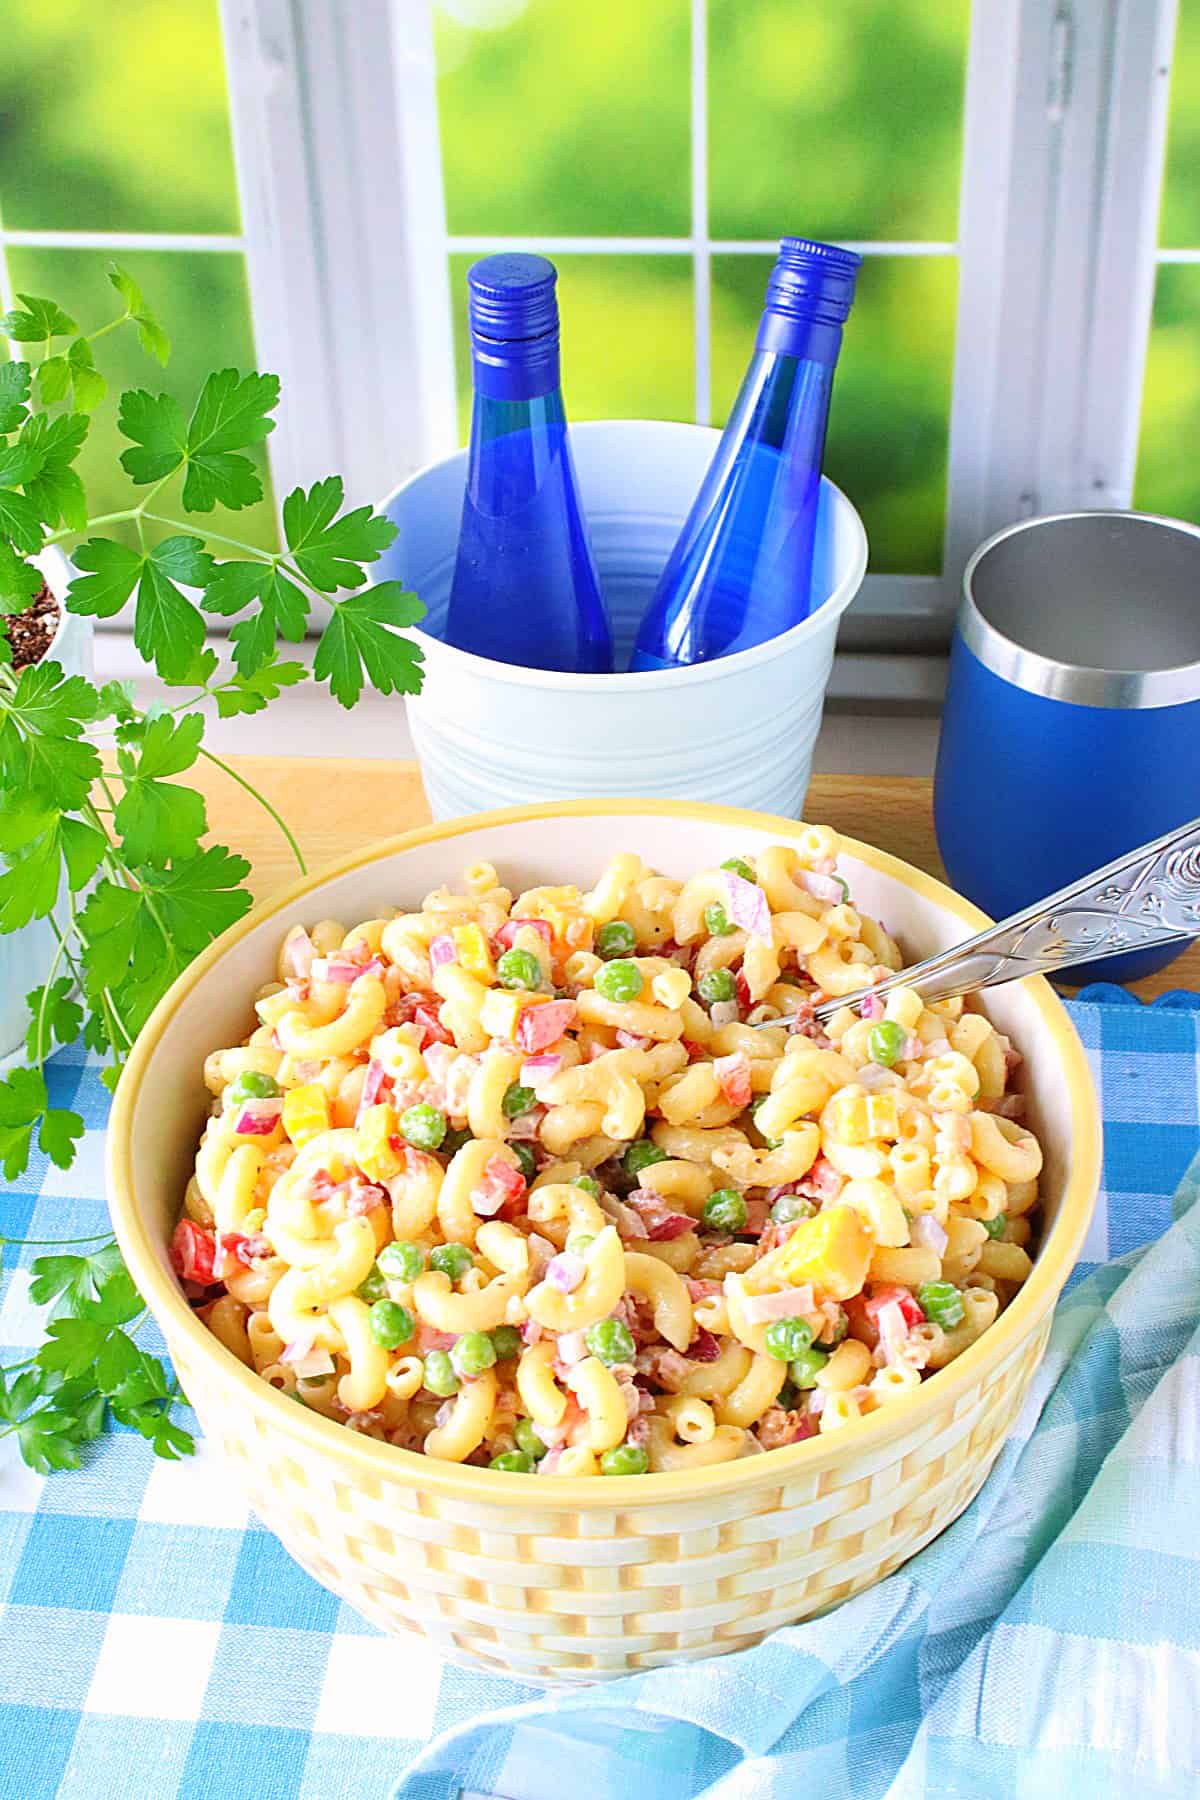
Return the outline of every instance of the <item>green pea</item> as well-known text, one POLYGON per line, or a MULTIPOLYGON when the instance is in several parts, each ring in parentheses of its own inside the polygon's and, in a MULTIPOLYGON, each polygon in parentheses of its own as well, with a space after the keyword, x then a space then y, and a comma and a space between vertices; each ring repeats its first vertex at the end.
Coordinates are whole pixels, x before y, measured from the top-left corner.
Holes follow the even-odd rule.
POLYGON ((503 987, 510 990, 534 991, 541 985, 542 973, 540 961, 534 953, 526 949, 514 948, 505 951, 498 960, 496 967, 498 979, 503 987))
POLYGON ((953 1284, 947 1281, 937 1281, 920 1285, 916 1291, 916 1297, 928 1320, 948 1330, 957 1327, 966 1315, 961 1293, 953 1284))
POLYGON ((1006 1213, 999 1213, 993 1218, 981 1221, 989 1238, 994 1239, 999 1239, 1003 1237, 1006 1230, 1008 1221, 1006 1213))
POLYGON ((697 983, 697 990, 702 1000, 709 1004, 724 1002, 734 999, 736 995, 736 982, 734 976, 730 970, 722 968, 710 970, 701 975, 697 983))
POLYGON ((536 1103, 536 1094, 532 1088, 513 1082, 506 1090, 502 1100, 502 1109, 506 1117, 511 1119, 516 1118, 529 1111, 536 1103))
POLYGON ((369 1319, 371 1334, 375 1342, 388 1349, 393 1349, 408 1341, 415 1331, 415 1322, 412 1314, 405 1306, 387 1299, 379 1299, 370 1308, 369 1319))
POLYGON ((400 1132, 408 1142, 416 1148, 426 1151, 435 1151, 440 1148, 446 1136, 447 1122, 445 1114, 424 1101, 406 1109, 399 1119, 400 1132))
POLYGON ((439 1397, 449 1397, 459 1392, 460 1384, 447 1351, 433 1350, 427 1353, 424 1359, 423 1384, 430 1392, 439 1397))
POLYGON ((456 1281, 473 1265, 474 1259, 471 1250, 462 1243, 452 1242, 437 1246, 429 1254, 429 1265, 432 1270, 446 1274, 452 1282, 456 1281))
POLYGON ((519 1356, 522 1348, 522 1340, 520 1330, 513 1325, 502 1324, 492 1330, 490 1335, 497 1361, 510 1361, 519 1356))
POLYGON ((450 1350, 450 1357, 455 1373, 462 1378, 473 1378, 494 1365, 497 1359, 496 1349, 490 1336, 484 1331, 470 1331, 460 1336, 450 1350))
POLYGON ((733 928, 724 906, 719 902, 711 902, 704 908, 703 917, 705 927, 710 936, 721 936, 730 934, 733 928))
POLYGON ((636 948, 636 935, 632 925, 618 918, 603 925, 598 932, 595 941, 597 954, 604 960, 627 956, 636 948))
POLYGON ((272 1075, 253 1070, 245 1070, 230 1083, 226 1091, 226 1101, 231 1108, 241 1105, 250 1100, 258 1100, 278 1097, 283 1092, 279 1083, 272 1075))
POLYGON ((493 1457, 488 1466, 494 1470, 516 1473, 532 1473, 534 1468, 534 1459, 528 1452, 518 1449, 502 1452, 493 1457))
POLYGON ((451 1157, 467 1144, 473 1140, 473 1134, 467 1128, 452 1128, 447 1130, 446 1134, 440 1147, 443 1154, 451 1157))
POLYGON ((623 1004, 636 1001, 645 986, 643 974, 635 962, 627 959, 619 959, 606 963, 594 976, 595 991, 608 1001, 623 1004))
POLYGON ((644 1475, 648 1467, 648 1458, 646 1450, 640 1446, 625 1442, 603 1452, 599 1459, 600 1474, 608 1476, 644 1475))
POLYGON ((509 1147, 515 1156, 522 1176, 527 1183, 535 1178, 537 1171, 537 1166, 533 1151, 528 1142, 510 1142, 509 1147))
POLYGON ((355 1291, 359 1298, 370 1304, 387 1298, 387 1282, 383 1271, 377 1262, 355 1291))
POLYGON ((807 1321, 797 1316, 772 1322, 768 1327, 764 1339, 767 1354, 780 1361, 792 1363, 813 1345, 813 1328, 807 1321))
POLYGON ((584 1174, 574 1179, 572 1184, 594 1198, 598 1198, 601 1191, 600 1185, 596 1178, 588 1174, 584 1174))
POLYGON ((425 1252, 415 1243, 404 1240, 396 1240, 380 1249, 376 1266, 389 1279, 411 1283, 423 1272, 425 1265, 425 1252))
POLYGON ((732 857, 721 863, 720 867, 724 870, 730 871, 751 882, 756 881, 756 874, 751 864, 742 858, 732 857))
POLYGON ((542 1442, 531 1419, 523 1417, 518 1419, 514 1427, 514 1437, 517 1448, 525 1453, 534 1461, 540 1461, 547 1453, 547 1446, 542 1442))
POLYGON ((773 1204, 770 1211, 772 1221, 783 1224, 793 1223, 814 1216, 816 1209, 814 1203, 796 1194, 783 1194, 773 1204))
POLYGON ((713 1192, 704 1203, 702 1214, 702 1222, 706 1229, 728 1233, 734 1233, 744 1228, 747 1218, 746 1204, 741 1194, 730 1188, 721 1188, 713 1192))
POLYGON ((632 1142, 623 1154, 622 1165, 626 1174, 635 1180, 642 1170, 667 1159, 665 1151, 648 1138, 632 1142))
POLYGON ((610 1316, 593 1324, 585 1332, 585 1344, 589 1352, 608 1366, 633 1362, 635 1354, 635 1344, 632 1334, 623 1322, 610 1316))
POLYGON ((869 1055, 875 1063, 890 1068, 899 1060, 907 1038, 907 1032, 896 1020, 884 1019, 875 1024, 868 1034, 867 1045, 869 1055))
POLYGON ((810 1389, 816 1385, 816 1378, 829 1360, 827 1353, 813 1346, 803 1350, 790 1364, 790 1378, 797 1388, 801 1390, 810 1389))

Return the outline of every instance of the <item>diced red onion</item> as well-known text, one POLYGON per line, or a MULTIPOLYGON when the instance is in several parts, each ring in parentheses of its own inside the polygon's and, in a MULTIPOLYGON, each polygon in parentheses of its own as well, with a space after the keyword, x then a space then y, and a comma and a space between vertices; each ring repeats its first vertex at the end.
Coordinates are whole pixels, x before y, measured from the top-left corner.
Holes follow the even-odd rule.
POLYGON ((900 1060, 911 1061, 918 1060, 922 1057, 924 1048, 923 1042, 917 1034, 909 1032, 906 1037, 902 1050, 900 1060))
POLYGON ((526 1059, 521 1068, 520 1081, 531 1088, 539 1100, 543 1099, 543 1089, 561 1069, 563 1058, 559 1055, 541 1054, 526 1059))
POLYGON ((643 1049, 652 1041, 644 1035, 629 1031, 623 1028, 618 1028, 616 1032, 617 1043, 621 1048, 630 1049, 643 1049))
POLYGON ((876 1319, 880 1342, 886 1362, 890 1364, 896 1360, 899 1351, 907 1339, 909 1330, 899 1303, 895 1301, 889 1301, 879 1309, 876 1319))
POLYGON ((277 1098, 251 1099, 244 1102, 234 1130, 241 1135, 269 1135, 274 1131, 282 1113, 282 1099, 277 1098))
POLYGON ((712 1024, 717 1027, 736 1022, 740 1019, 740 1007, 736 998, 725 1001, 718 1001, 713 1004, 710 1010, 710 1017, 712 1024))
POLYGON ((541 1123, 545 1115, 545 1108, 537 1106, 507 1123, 507 1140, 515 1142, 535 1142, 539 1136, 541 1123))
POLYGON ((736 925, 750 934, 770 942, 772 937, 771 919, 766 897, 761 887, 728 869, 724 874, 729 900, 729 916, 736 925))
POLYGON ((844 894, 842 882, 831 875, 808 871, 802 871, 798 877, 799 884, 814 898, 823 904, 834 905, 842 903, 844 894))
POLYGON ((331 1375, 335 1368, 333 1357, 327 1349, 314 1348, 304 1357, 294 1361, 291 1365, 298 1378, 305 1379, 331 1375))
POLYGON ((306 930, 299 928, 284 943, 282 958, 282 972, 286 979, 307 980, 316 954, 315 945, 306 930))
POLYGON ((457 950, 452 936, 446 932, 433 938, 429 946, 430 965, 435 968, 458 961, 457 950))
POLYGON ((933 1249, 937 1255, 942 1256, 948 1244, 948 1235, 945 1229, 932 1213, 918 1214, 912 1222, 911 1235, 914 1244, 933 1249))
POLYGON ((942 1037, 923 1044, 924 1056, 931 1058, 949 1053, 951 1047, 947 1038, 942 1037))
POLYGON ((856 1072, 855 1079, 859 1085, 869 1092, 873 1092, 895 1085, 895 1078, 890 1070, 879 1064, 868 1063, 856 1072))
POLYGON ((585 1358, 588 1354, 583 1329, 559 1334, 556 1345, 558 1359, 567 1366, 572 1366, 585 1358))
POLYGON ((279 1360, 289 1366, 308 1355, 312 1349, 315 1341, 315 1331, 302 1332, 298 1338, 288 1343, 281 1352, 279 1360))
POLYGON ((861 1019, 874 1022, 880 1020, 884 1017, 885 1008, 882 997, 872 992, 864 997, 859 1006, 859 1014, 861 1019))
POLYGON ((586 1276, 587 1268, 583 1258, 569 1251, 558 1253, 548 1264, 545 1273, 545 1280, 563 1294, 573 1293, 582 1284, 586 1276))

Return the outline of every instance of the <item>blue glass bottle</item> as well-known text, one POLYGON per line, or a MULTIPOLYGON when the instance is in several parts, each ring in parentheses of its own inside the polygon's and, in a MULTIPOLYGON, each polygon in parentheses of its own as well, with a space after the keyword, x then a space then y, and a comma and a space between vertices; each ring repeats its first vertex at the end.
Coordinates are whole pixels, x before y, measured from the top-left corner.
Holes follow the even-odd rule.
POLYGON ((646 670, 703 662, 759 644, 800 623, 811 611, 811 575, 821 468, 833 377, 845 320, 852 304, 860 257, 853 252, 799 238, 784 238, 769 280, 755 350, 720 443, 639 628, 631 669, 646 670))
POLYGON ((469 269, 468 289, 474 399, 461 531, 444 635, 455 647, 506 663, 563 671, 608 672, 612 667, 612 637, 578 491, 560 385, 556 269, 542 256, 509 253, 486 257, 469 269))

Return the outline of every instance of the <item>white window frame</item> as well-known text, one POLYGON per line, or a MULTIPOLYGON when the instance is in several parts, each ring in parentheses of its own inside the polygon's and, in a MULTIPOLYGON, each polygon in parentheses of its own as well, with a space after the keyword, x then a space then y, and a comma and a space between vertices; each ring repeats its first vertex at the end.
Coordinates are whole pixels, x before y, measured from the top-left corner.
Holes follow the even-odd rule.
MULTIPOLYGON (((943 573, 940 577, 870 575, 840 634, 860 680, 881 651, 892 664, 881 689, 890 698, 928 698, 929 680, 896 679, 896 668, 944 648, 965 557, 990 531, 1032 512, 1130 504, 1156 264, 1200 258, 1200 252, 1155 249, 1176 0, 974 0, 966 73, 959 227, 955 243, 858 243, 865 254, 958 256, 959 300, 950 423, 943 573)), ((453 448, 457 435, 448 253, 524 246, 555 252, 689 255, 693 263, 696 334, 695 417, 708 420, 711 255, 772 253, 775 244, 709 238, 705 0, 692 0, 691 233, 681 238, 450 238, 442 198, 431 0, 220 0, 243 231, 231 236, 0 231, 0 298, 9 303, 2 251, 8 245, 237 251, 246 255, 258 364, 282 376, 284 400, 269 452, 277 497, 338 467, 356 504, 377 499, 413 469, 453 448)))

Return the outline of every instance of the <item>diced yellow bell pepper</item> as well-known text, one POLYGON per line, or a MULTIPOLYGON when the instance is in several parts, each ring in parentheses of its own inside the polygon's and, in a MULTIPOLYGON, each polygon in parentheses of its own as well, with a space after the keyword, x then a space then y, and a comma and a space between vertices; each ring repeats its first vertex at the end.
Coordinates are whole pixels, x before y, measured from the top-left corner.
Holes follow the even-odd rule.
POLYGON ((860 1092, 844 1092, 834 1096, 829 1103, 821 1123, 839 1143, 850 1146, 858 1146, 870 1142, 870 1135, 866 1105, 867 1096, 860 1092))
POLYGON ((358 1123, 355 1136, 355 1160, 363 1172, 373 1181, 384 1182, 398 1174, 402 1166, 402 1151, 393 1140, 397 1138, 398 1124, 396 1112, 388 1103, 378 1103, 366 1109, 358 1123))
POLYGON ((493 987, 486 993, 481 1006, 479 1017, 480 1027, 492 1038, 507 1042, 515 1041, 518 1022, 522 1012, 531 1006, 546 1004, 550 997, 522 991, 509 991, 493 987))
POLYGON ((317 1082, 289 1088, 285 1091, 282 1117, 284 1129, 292 1143, 298 1147, 331 1128, 328 1097, 324 1088, 317 1082))
POLYGON ((857 1212, 852 1207, 836 1205, 800 1223, 782 1248, 778 1264, 779 1271, 795 1286, 808 1282, 839 1302, 860 1292, 866 1279, 873 1246, 871 1235, 857 1212))
POLYGON ((460 965, 469 973, 488 986, 495 981, 495 970, 489 947, 479 924, 469 923, 454 927, 452 933, 460 965))
POLYGON ((868 1135, 872 1139, 884 1138, 894 1140, 900 1136, 900 1127, 896 1096, 894 1091, 886 1091, 868 1095, 866 1102, 866 1119, 868 1135))

